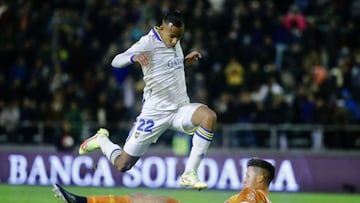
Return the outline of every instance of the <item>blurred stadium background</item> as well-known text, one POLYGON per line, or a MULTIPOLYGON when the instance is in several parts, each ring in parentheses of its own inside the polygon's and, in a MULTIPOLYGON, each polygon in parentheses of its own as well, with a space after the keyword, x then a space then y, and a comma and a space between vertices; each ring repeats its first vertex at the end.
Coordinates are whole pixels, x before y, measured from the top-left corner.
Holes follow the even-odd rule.
MULTIPOLYGON (((171 8, 177 8, 183 10, 186 20, 186 31, 181 41, 185 53, 195 48, 204 54, 204 59, 187 70, 188 90, 192 101, 206 103, 217 112, 219 121, 214 142, 209 151, 209 160, 203 170, 204 178, 215 176, 220 181, 221 172, 212 172, 213 162, 219 170, 225 164, 236 163, 234 168, 241 177, 241 161, 252 156, 261 156, 273 161, 281 169, 277 176, 282 178, 272 187, 274 202, 288 202, 287 195, 302 194, 330 196, 335 193, 344 198, 335 202, 346 202, 347 197, 358 203, 360 186, 360 113, 360 1, 356 0, 201 0, 197 1, 179 0, 76 0, 27 1, 19 0, 0 0, 0 158, 2 165, 0 170, 1 196, 6 198, 6 191, 18 190, 16 185, 44 185, 33 187, 22 186, 24 191, 42 191, 40 196, 50 196, 46 192, 55 180, 79 191, 90 191, 96 184, 76 182, 67 168, 69 160, 72 170, 76 159, 86 167, 74 172, 84 175, 90 167, 84 163, 98 161, 98 154, 81 161, 76 154, 76 148, 82 140, 92 135, 98 127, 106 126, 110 131, 112 141, 123 143, 130 127, 141 106, 142 90, 141 71, 138 67, 116 70, 109 67, 112 57, 126 48, 160 21, 162 13, 171 8), (42 171, 50 177, 57 162, 63 171, 55 171, 53 177, 43 180, 42 171), (289 183, 295 183, 293 188, 289 188, 289 183)), ((149 152, 143 163, 157 164, 151 161, 154 156, 164 160, 171 158, 181 162, 189 148, 189 140, 187 136, 168 131, 149 152)), ((222 189, 216 184, 207 195, 218 189, 224 194, 236 192, 241 186, 225 182, 222 189)), ((98 190, 104 193, 113 192, 116 185, 126 189, 120 180, 110 187, 98 190)), ((30 194, 25 192, 23 197, 30 197, 29 202, 41 202, 30 194)), ((166 184, 159 184, 158 191, 167 193, 166 184)), ((145 190, 143 181, 135 191, 145 190)), ((13 198, 7 202, 17 202, 13 198)), ((100 181, 100 186, 107 185, 100 181)))

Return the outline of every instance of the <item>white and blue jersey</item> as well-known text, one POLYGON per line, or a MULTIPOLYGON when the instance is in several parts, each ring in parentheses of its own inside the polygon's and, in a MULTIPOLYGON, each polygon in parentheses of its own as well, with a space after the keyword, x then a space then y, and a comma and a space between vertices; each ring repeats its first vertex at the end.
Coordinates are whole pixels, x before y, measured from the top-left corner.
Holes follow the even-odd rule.
POLYGON ((184 105, 188 104, 190 100, 187 94, 184 66, 184 55, 179 40, 174 48, 168 48, 162 41, 158 31, 158 27, 153 27, 149 33, 145 35, 137 42, 124 52, 116 55, 111 64, 114 68, 120 68, 125 67, 133 63, 132 59, 136 54, 145 53, 150 57, 150 63, 148 66, 142 67, 143 79, 145 83, 145 87, 143 91, 143 98, 144 100, 143 109, 170 110, 175 110, 184 105))
POLYGON ((116 55, 111 64, 114 68, 120 68, 125 67, 133 63, 132 58, 141 53, 146 53, 150 59, 149 65, 142 67, 143 77, 145 84, 143 92, 143 97, 144 101, 141 113, 136 119, 134 125, 129 133, 128 137, 123 149, 130 155, 137 157, 143 155, 151 144, 156 142, 165 131, 169 129, 190 134, 193 133, 196 127, 191 121, 192 115, 202 104, 196 103, 191 103, 187 93, 184 66, 184 55, 179 40, 174 48, 168 48, 163 42, 158 32, 158 28, 154 27, 149 33, 145 35, 137 42, 124 52, 116 55))

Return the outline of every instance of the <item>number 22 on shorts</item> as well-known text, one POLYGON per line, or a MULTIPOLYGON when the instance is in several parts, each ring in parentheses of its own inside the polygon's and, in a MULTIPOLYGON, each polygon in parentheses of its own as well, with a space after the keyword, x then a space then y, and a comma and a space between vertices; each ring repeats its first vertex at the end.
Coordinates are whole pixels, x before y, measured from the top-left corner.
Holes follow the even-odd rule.
POLYGON ((154 126, 154 121, 152 120, 147 120, 142 118, 138 118, 137 120, 138 126, 136 129, 138 131, 144 132, 147 133, 151 133, 154 126))

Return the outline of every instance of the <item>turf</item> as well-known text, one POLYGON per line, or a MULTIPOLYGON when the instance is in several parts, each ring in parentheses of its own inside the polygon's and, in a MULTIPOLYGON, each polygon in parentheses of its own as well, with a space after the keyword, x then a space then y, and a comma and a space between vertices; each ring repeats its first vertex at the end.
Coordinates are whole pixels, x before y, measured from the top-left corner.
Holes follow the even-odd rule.
MULTIPOLYGON (((95 195, 114 194, 119 195, 137 193, 139 192, 151 194, 160 194, 174 197, 185 203, 215 203, 217 202, 222 203, 231 195, 236 193, 236 191, 208 190, 200 191, 180 189, 161 189, 139 188, 121 188, 117 187, 112 188, 96 187, 83 187, 65 186, 65 188, 71 192, 81 195, 95 195)), ((12 185, 0 184, 0 202, 21 203, 60 203, 61 201, 54 198, 54 194, 51 190, 51 186, 34 186, 22 185, 16 186, 12 185)), ((304 203, 308 202, 315 203, 349 203, 360 202, 360 194, 345 194, 311 193, 294 193, 272 192, 270 196, 272 203, 304 203)))

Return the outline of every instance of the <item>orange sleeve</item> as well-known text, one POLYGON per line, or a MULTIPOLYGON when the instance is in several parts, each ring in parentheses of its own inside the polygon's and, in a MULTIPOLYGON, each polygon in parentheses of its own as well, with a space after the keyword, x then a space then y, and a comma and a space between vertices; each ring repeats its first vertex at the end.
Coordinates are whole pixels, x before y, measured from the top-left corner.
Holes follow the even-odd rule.
POLYGON ((236 201, 238 194, 234 194, 236 195, 233 195, 224 202, 226 203, 236 203, 236 201))
POLYGON ((171 197, 167 197, 166 203, 179 203, 181 202, 171 197))
POLYGON ((132 201, 130 196, 126 195, 122 196, 106 195, 104 196, 88 196, 87 199, 87 203, 131 203, 132 201))
POLYGON ((260 202, 260 199, 257 194, 256 191, 248 188, 245 188, 242 190, 237 194, 230 197, 229 199, 224 202, 227 203, 244 203, 242 202, 251 203, 255 203, 260 202))
POLYGON ((256 203, 258 200, 257 199, 255 190, 249 189, 250 188, 245 188, 238 194, 237 201, 238 203, 243 202, 256 203))

